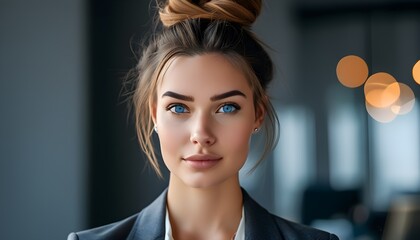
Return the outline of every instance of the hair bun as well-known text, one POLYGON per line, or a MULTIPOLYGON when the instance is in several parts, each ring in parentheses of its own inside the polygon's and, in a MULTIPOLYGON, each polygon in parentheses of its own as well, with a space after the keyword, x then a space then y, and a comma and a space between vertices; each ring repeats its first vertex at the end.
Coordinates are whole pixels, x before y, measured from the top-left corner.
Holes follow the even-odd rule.
POLYGON ((194 0, 168 0, 167 4, 159 10, 160 19, 164 26, 168 27, 182 21, 189 19, 194 19, 199 18, 213 20, 224 20, 236 23, 249 28, 255 21, 261 10, 262 0, 194 0))

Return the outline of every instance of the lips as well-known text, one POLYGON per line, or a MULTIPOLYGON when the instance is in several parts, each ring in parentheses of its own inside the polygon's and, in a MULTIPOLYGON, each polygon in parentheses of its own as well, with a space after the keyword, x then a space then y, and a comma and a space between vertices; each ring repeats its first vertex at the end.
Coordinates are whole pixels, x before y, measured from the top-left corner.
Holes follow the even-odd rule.
POLYGON ((202 170, 206 169, 211 168, 218 164, 222 158, 222 157, 217 155, 211 154, 194 154, 196 155, 191 155, 183 159, 188 165, 189 166, 195 169, 202 170))
POLYGON ((190 161, 210 161, 219 160, 223 157, 217 156, 219 155, 209 154, 194 154, 196 155, 192 155, 185 158, 183 158, 183 160, 190 161))

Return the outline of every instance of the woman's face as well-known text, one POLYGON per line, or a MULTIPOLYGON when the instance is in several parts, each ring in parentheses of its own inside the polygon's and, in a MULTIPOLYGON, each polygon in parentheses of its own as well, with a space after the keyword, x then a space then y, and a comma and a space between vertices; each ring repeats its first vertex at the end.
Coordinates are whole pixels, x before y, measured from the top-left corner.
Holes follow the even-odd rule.
POLYGON ((236 68, 221 54, 207 54, 193 57, 186 56, 178 57, 171 62, 157 90, 157 100, 155 105, 151 108, 153 119, 157 127, 163 160, 171 173, 171 178, 176 178, 186 185, 192 187, 209 187, 224 183, 228 180, 236 180, 240 169, 245 163, 249 149, 250 138, 255 128, 259 127, 262 121, 262 116, 257 118, 253 102, 253 92, 242 72, 236 68))

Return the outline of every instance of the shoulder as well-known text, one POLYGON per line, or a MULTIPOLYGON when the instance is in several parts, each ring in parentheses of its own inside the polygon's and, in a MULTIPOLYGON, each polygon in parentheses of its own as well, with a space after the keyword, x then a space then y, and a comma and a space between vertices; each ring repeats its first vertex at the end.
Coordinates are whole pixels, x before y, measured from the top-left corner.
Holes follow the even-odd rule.
POLYGON ((75 233, 70 233, 67 240, 93 240, 99 239, 103 240, 120 239, 126 239, 128 236, 139 214, 135 214, 135 215, 114 223, 99 227, 75 233))
POLYGON ((245 228, 247 239, 273 239, 293 240, 297 239, 302 240, 338 240, 338 237, 333 234, 317 229, 287 220, 270 213, 255 201, 244 191, 245 224, 245 228))
POLYGON ((69 234, 68 240, 108 240, 131 239, 142 240, 159 239, 163 239, 164 234, 166 206, 166 196, 167 190, 165 190, 157 199, 139 213, 117 222, 103 226, 87 230, 69 234))
POLYGON ((313 228, 308 226, 293 222, 277 216, 271 214, 273 219, 284 238, 285 239, 296 239, 305 240, 303 239, 312 240, 338 240, 337 236, 328 232, 313 228))

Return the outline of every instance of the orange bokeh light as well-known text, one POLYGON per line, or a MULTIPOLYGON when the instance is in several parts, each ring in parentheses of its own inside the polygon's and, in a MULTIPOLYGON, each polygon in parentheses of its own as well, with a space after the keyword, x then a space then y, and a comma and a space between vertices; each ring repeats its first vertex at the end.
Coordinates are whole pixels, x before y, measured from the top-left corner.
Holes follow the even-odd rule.
POLYGON ((399 83, 400 92, 400 96, 398 100, 393 104, 392 103, 391 110, 392 112, 399 115, 403 115, 408 113, 413 109, 415 102, 415 96, 411 88, 405 84, 401 83, 399 83))
POLYGON ((367 102, 372 106, 378 108, 384 108, 390 106, 397 101, 400 95, 400 86, 396 80, 393 76, 387 73, 383 72, 379 72, 369 77, 365 84, 364 89, 365 97, 367 102))
POLYGON ((351 88, 355 88, 361 86, 365 82, 368 77, 369 72, 368 67, 365 61, 361 58, 357 56, 353 55, 349 55, 342 58, 338 63, 336 69, 336 73, 339 81, 345 86, 351 88))
POLYGON ((420 60, 413 66, 412 73, 413 77, 417 84, 420 84, 420 60))

